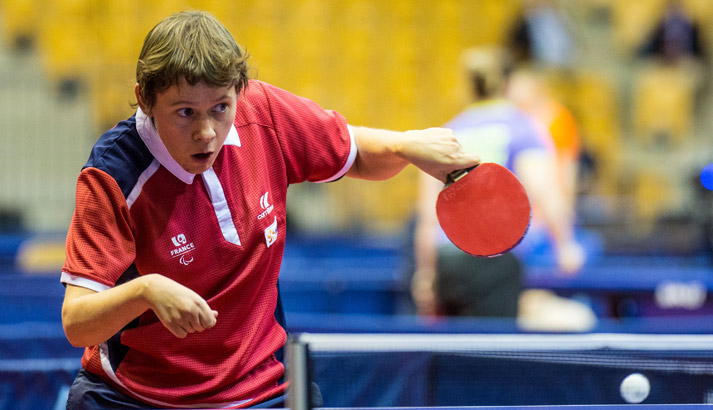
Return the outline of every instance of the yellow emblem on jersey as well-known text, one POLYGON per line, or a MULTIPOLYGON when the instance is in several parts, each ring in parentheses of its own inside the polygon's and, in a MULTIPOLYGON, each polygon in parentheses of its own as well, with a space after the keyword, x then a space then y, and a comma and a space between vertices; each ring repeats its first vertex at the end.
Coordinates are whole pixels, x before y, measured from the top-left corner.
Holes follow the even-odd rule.
POLYGON ((264 231, 266 242, 267 247, 269 247, 277 240, 278 234, 277 220, 275 216, 274 222, 268 227, 264 230, 264 231))

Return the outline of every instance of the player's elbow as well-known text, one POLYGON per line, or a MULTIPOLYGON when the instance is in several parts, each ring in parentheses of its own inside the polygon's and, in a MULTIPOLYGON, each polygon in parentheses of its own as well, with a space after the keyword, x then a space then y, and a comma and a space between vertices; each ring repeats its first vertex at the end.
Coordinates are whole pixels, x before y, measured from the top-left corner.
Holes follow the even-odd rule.
POLYGON ((76 325, 73 324, 71 320, 67 318, 66 310, 63 307, 62 314, 62 323, 65 336, 71 345, 75 347, 84 347, 81 336, 76 329, 76 325))
POLYGON ((83 341, 80 336, 77 335, 70 332, 65 328, 65 335, 71 346, 81 348, 90 346, 90 344, 83 341))
POLYGON ((358 156, 354 163, 346 175, 352 178, 361 179, 371 181, 382 181, 390 179, 397 175, 408 163, 399 159, 386 160, 382 159, 368 158, 365 154, 360 157, 358 156))
POLYGON ((70 344, 75 347, 85 347, 93 345, 90 339, 86 336, 86 332, 83 331, 83 328, 77 319, 75 314, 72 309, 65 304, 62 308, 62 324, 65 335, 70 344))

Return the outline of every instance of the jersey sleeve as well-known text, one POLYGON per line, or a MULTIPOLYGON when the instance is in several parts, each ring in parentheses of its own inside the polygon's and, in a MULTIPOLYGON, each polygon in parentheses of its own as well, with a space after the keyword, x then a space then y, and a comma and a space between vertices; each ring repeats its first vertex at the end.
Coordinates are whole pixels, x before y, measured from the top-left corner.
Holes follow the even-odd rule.
POLYGON ((274 129, 282 150, 287 169, 289 183, 296 183, 305 181, 318 182, 328 182, 341 178, 351 167, 356 157, 356 146, 353 135, 344 117, 336 111, 324 109, 314 102, 306 98, 297 96, 279 88, 265 83, 258 83, 262 89, 268 105, 274 129))
POLYGON ((79 175, 76 192, 76 208, 70 224, 66 241, 66 256, 61 279, 62 283, 80 286, 98 291, 113 287, 121 276, 134 262, 136 253, 135 244, 130 222, 129 209, 124 196, 115 180, 105 172, 95 168, 90 167, 84 169, 79 175))

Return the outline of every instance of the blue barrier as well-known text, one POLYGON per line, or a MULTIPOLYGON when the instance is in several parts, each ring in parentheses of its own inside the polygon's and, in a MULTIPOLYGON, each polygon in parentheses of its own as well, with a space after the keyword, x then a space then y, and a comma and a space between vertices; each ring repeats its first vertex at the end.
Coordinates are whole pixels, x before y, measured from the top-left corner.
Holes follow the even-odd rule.
POLYGON ((0 275, 0 324, 28 322, 56 322, 61 321, 61 309, 64 292, 64 287, 60 284, 58 275, 29 275, 7 273, 0 275))
POLYGON ((24 322, 16 324, 0 324, 0 360, 18 360, 42 358, 77 358, 81 357, 83 350, 72 346, 66 338, 60 322, 24 322))
POLYGON ((40 409, 57 410, 64 409, 68 390, 79 368, 79 361, 75 358, 42 358, 38 359, 8 360, 0 360, 0 410, 35 410, 40 409))
POLYGON ((14 324, 0 324, 0 410, 31 410, 42 409, 57 410, 64 409, 68 390, 81 365, 80 361, 83 350, 72 346, 67 342, 60 322, 38 323, 33 321, 14 324))
POLYGON ((29 234, 21 233, 12 233, 4 232, 0 234, 0 269, 0 274, 3 269, 12 269, 15 265, 17 253, 25 240, 31 236, 29 234))
MULTIPOLYGON (((587 267, 577 275, 569 277, 559 274, 549 267, 534 267, 528 270, 525 280, 528 287, 551 289, 568 296, 575 295, 589 299, 600 318, 614 317, 619 318, 664 316, 713 316, 713 305, 709 296, 713 289, 713 270, 705 260, 681 260, 674 258, 605 258, 597 264, 587 267)), ((362 254, 345 259, 324 255, 305 260, 293 253, 285 259, 280 280, 283 302, 287 312, 348 314, 353 313, 382 315, 412 313, 407 272, 401 267, 395 254, 382 250, 373 255, 362 254)), ((0 323, 37 322, 59 321, 64 290, 56 275, 28 275, 16 273, 0 273, 0 323)))

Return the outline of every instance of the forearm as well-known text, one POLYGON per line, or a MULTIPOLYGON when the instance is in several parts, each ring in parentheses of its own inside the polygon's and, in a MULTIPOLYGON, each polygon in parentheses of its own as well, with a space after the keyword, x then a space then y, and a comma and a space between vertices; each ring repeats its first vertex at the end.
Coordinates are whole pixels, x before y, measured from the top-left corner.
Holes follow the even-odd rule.
POLYGON ((479 157, 473 153, 465 153, 451 130, 442 128, 433 128, 400 132, 360 127, 352 127, 357 147, 357 156, 354 164, 347 174, 350 177, 373 180, 382 180, 390 178, 397 174, 410 163, 414 165, 433 177, 444 182, 447 174, 454 170, 469 167, 480 163, 479 157))
POLYGON ((65 333, 70 343, 75 346, 92 346, 104 342, 120 330, 127 324, 150 308, 144 293, 152 277, 148 275, 104 291, 98 292, 68 284, 62 309, 62 320, 65 333))
POLYGON ((436 239, 439 226, 435 208, 435 204, 440 190, 443 184, 431 177, 421 172, 419 178, 419 198, 417 202, 417 218, 414 235, 414 257, 415 267, 417 270, 422 269, 435 270, 437 262, 437 241, 436 239))
POLYGON ((558 206, 556 202, 550 204, 543 209, 543 216, 550 228, 555 247, 557 262, 561 272, 565 274, 573 274, 580 270, 586 260, 586 255, 584 250, 576 239, 574 229, 574 216, 572 210, 567 206, 558 206))
POLYGON ((555 166, 554 157, 538 153, 521 154, 516 162, 517 172, 526 189, 534 208, 547 227, 558 247, 571 241, 573 234, 573 211, 569 206, 555 166))
POLYGON ((189 333, 200 332, 212 328, 216 323, 218 312, 211 309, 206 300, 194 291, 175 281, 159 274, 147 274, 118 286, 98 293, 88 289, 74 286, 67 286, 62 313, 65 332, 70 343, 76 346, 91 346, 105 341, 130 322, 148 309, 152 309, 165 328, 179 338, 185 338, 189 333))
POLYGON ((417 302, 425 300, 431 301, 434 297, 434 284, 436 276, 438 252, 433 230, 420 223, 416 230, 414 244, 414 271, 412 281, 412 291, 414 298, 417 302))
POLYGON ((402 146, 404 138, 403 132, 385 130, 362 127, 352 127, 356 141, 357 147, 357 156, 354 164, 347 174, 348 176, 361 179, 374 180, 384 180, 393 177, 410 163, 399 154, 403 150, 402 146))
POLYGON ((546 192, 549 190, 544 190, 538 194, 544 198, 537 201, 541 204, 538 209, 545 224, 548 227, 556 247, 561 248, 571 242, 574 236, 572 212, 567 205, 564 195, 554 192, 546 192))
POLYGON ((552 176, 556 175, 553 168, 553 162, 546 159, 538 160, 537 156, 532 156, 517 160, 521 168, 519 173, 525 186, 529 196, 551 234, 556 249, 558 264, 562 272, 571 273, 578 271, 585 261, 586 257, 584 251, 575 239, 574 230, 574 209, 566 196, 561 184, 555 182, 552 176))
POLYGON ((438 252, 436 236, 438 224, 435 208, 435 200, 442 183, 421 172, 420 179, 420 193, 417 208, 418 213, 414 235, 414 272, 411 285, 412 296, 419 313, 425 315, 434 315, 437 311, 437 302, 435 292, 435 286, 438 252))

